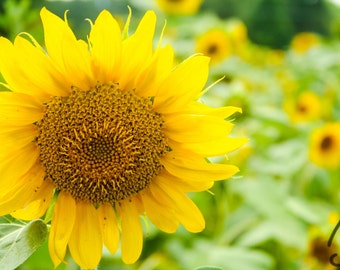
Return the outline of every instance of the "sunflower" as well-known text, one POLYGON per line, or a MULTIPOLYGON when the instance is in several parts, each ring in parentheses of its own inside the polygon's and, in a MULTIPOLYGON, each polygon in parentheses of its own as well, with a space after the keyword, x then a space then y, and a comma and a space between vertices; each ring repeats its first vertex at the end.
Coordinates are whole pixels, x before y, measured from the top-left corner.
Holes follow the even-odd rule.
POLYGON ((285 59, 285 52, 284 50, 276 49, 270 49, 267 53, 267 61, 266 61, 269 65, 274 66, 278 66, 282 65, 285 59))
POLYGON ((340 164, 340 123, 337 122, 333 123, 327 123, 320 127, 314 130, 311 135, 310 144, 309 156, 311 161, 316 164, 322 167, 332 169, 337 168, 340 164))
POLYGON ((293 98, 288 98, 284 103, 284 108, 290 118, 292 122, 297 123, 307 122, 316 120, 321 118, 322 114, 322 109, 320 97, 310 90, 307 90, 300 93, 296 100, 293 98))
POLYGON ((248 33, 247 26, 241 20, 233 19, 232 21, 231 19, 228 27, 228 31, 230 35, 231 39, 236 46, 241 46, 248 42, 248 33))
POLYGON ((202 4, 203 0, 156 0, 156 2, 160 9, 164 11, 166 13, 174 15, 192 15, 198 12, 202 4))
POLYGON ((196 44, 196 52, 202 53, 207 56, 211 57, 211 64, 215 64, 222 61, 232 54, 232 43, 226 31, 215 28, 217 29, 212 29, 208 31, 198 38, 196 44))
POLYGON ((319 270, 330 270, 335 268, 334 263, 338 261, 337 258, 331 258, 337 253, 339 249, 338 242, 337 231, 334 231, 336 226, 339 221, 339 216, 337 212, 331 212, 328 216, 328 222, 323 224, 313 225, 308 229, 308 233, 307 238, 308 242, 304 264, 308 269, 319 270))
POLYGON ((303 54, 305 53, 312 48, 316 46, 320 43, 320 39, 319 36, 313 33, 307 32, 302 32, 295 35, 292 40, 290 46, 293 51, 299 54, 303 54))
POLYGON ((49 236, 49 253, 56 268, 62 262, 68 249, 75 262, 85 269, 93 269, 100 262, 103 244, 114 254, 121 242, 122 259, 126 264, 134 263, 141 254, 143 239, 141 217, 145 216, 162 231, 173 234, 181 223, 189 232, 200 232, 205 226, 204 217, 186 193, 208 190, 216 180, 228 179, 237 172, 238 168, 229 164, 210 164, 205 158, 226 154, 241 146, 247 140, 228 137, 233 125, 224 119, 241 109, 233 107, 212 108, 197 101, 206 83, 209 69, 209 57, 194 55, 176 66, 173 65, 174 53, 169 45, 152 48, 156 19, 154 12, 148 11, 141 20, 134 34, 127 36, 130 15, 123 32, 116 21, 108 11, 102 11, 91 25, 88 41, 78 40, 68 25, 66 15, 64 21, 44 8, 40 12, 45 36, 45 50, 28 34, 17 35, 13 43, 5 38, 0 37, 0 69, 10 91, 0 93, 1 167, 0 215, 11 214, 16 218, 30 220, 42 217, 48 210, 53 212, 49 236))
POLYGON ((337 254, 337 250, 338 248, 335 242, 333 245, 329 247, 328 244, 329 236, 327 235, 315 235, 314 237, 309 240, 308 247, 308 251, 307 256, 305 260, 305 265, 309 268, 307 269, 320 270, 329 270, 334 269, 334 265, 331 264, 331 257, 335 254, 337 254))

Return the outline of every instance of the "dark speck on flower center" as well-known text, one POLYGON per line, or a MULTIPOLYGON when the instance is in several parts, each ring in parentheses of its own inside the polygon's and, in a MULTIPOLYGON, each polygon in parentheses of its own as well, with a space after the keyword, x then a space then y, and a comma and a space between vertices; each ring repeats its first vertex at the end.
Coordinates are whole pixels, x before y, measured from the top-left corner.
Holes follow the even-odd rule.
POLYGON ((72 195, 76 200, 89 201, 95 204, 110 203, 117 202, 135 194, 148 187, 151 181, 163 169, 160 159, 169 149, 166 138, 162 129, 163 121, 161 115, 153 110, 150 98, 137 96, 133 91, 125 91, 120 89, 118 84, 110 83, 106 84, 99 84, 90 90, 84 91, 74 87, 70 95, 65 97, 55 97, 46 104, 44 119, 37 123, 39 133, 36 140, 40 150, 40 160, 46 172, 45 178, 52 181, 58 190, 65 191, 72 195))

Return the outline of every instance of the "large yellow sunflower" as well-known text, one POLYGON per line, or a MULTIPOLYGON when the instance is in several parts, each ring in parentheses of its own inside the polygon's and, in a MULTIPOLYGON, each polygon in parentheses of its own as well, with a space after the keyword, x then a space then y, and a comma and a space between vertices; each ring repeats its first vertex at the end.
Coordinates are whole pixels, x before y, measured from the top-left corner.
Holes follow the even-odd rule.
POLYGON ((5 38, 0 38, 0 70, 10 91, 0 93, 0 134, 1 142, 0 215, 11 214, 17 218, 29 220, 41 217, 55 200, 49 236, 49 251, 55 267, 63 262, 67 248, 75 261, 84 269, 93 269, 100 262, 103 244, 114 254, 121 241, 122 260, 126 263, 134 263, 140 255, 142 249, 143 235, 140 216, 146 216, 162 231, 173 234, 181 223, 189 232, 200 232, 205 226, 203 215, 185 193, 207 190, 213 185, 214 181, 229 178, 239 170, 233 165, 207 163, 206 157, 224 155, 243 145, 245 139, 227 137, 233 125, 224 119, 240 109, 233 107, 211 108, 196 101, 202 93, 208 76, 209 58, 199 55, 192 56, 177 66, 173 67, 173 49, 169 46, 152 47, 156 18, 154 12, 148 11, 142 19, 135 33, 127 37, 122 34, 117 22, 108 11, 102 11, 92 26, 87 43, 77 39, 65 21, 43 8, 41 14, 44 29, 46 49, 41 48, 32 37, 28 40, 21 35, 17 36, 13 44, 5 38))

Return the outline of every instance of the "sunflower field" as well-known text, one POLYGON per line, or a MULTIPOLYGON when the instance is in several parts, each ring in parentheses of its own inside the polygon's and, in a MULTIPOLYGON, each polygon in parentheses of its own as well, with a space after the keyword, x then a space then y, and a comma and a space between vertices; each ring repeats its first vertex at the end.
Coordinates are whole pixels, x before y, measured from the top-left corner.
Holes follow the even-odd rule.
POLYGON ((0 3, 0 233, 0 270, 76 270, 80 269, 119 270, 322 270, 340 269, 340 143, 340 2, 333 0, 241 0, 5 0, 0 3), (111 31, 116 33, 110 39, 104 35, 111 31), (78 162, 78 168, 67 163, 78 162))

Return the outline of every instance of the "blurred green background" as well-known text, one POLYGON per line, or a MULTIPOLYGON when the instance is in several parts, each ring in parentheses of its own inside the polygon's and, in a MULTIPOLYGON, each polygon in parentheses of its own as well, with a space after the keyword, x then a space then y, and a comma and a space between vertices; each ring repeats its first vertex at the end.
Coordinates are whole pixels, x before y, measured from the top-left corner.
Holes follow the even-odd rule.
MULTIPOLYGON (((205 0, 198 10, 188 15, 169 13, 152 0, 136 0, 132 1, 114 0, 71 1, 7 0, 1 2, 0 13, 0 34, 12 40, 22 31, 29 32, 43 45, 43 33, 38 11, 44 6, 63 18, 65 10, 69 10, 68 19, 77 36, 85 40, 90 28, 85 18, 95 19, 101 9, 107 9, 124 24, 130 6, 133 12, 131 33, 147 9, 155 9, 158 16, 158 37, 166 19, 167 25, 163 40, 175 47, 178 62, 197 52, 210 54, 212 61, 209 83, 224 78, 202 98, 202 102, 212 106, 233 105, 242 107, 243 113, 232 117, 235 125, 233 136, 250 138, 249 143, 228 157, 215 160, 235 164, 240 167, 240 172, 230 180, 217 182, 211 191, 214 195, 207 192, 190 195, 206 217, 206 229, 200 234, 190 234, 181 228, 174 234, 161 233, 150 224, 146 225, 145 242, 141 259, 135 265, 123 265, 118 252, 113 256, 105 251, 99 269, 178 270, 196 269, 207 265, 220 269, 233 270, 306 269, 336 269, 329 261, 330 256, 337 251, 340 243, 340 233, 335 235, 332 245, 326 244, 339 219, 340 162, 330 166, 328 151, 338 153, 339 135, 329 131, 318 140, 313 137, 316 130, 324 128, 328 123, 338 123, 340 115, 340 9, 333 1, 307 0, 205 0), (323 143, 329 137, 333 143, 326 150, 323 143)), ((38 270, 53 269, 45 242, 18 270, 38 270)), ((69 270, 78 269, 69 256, 68 264, 59 266, 57 270, 69 270)))

